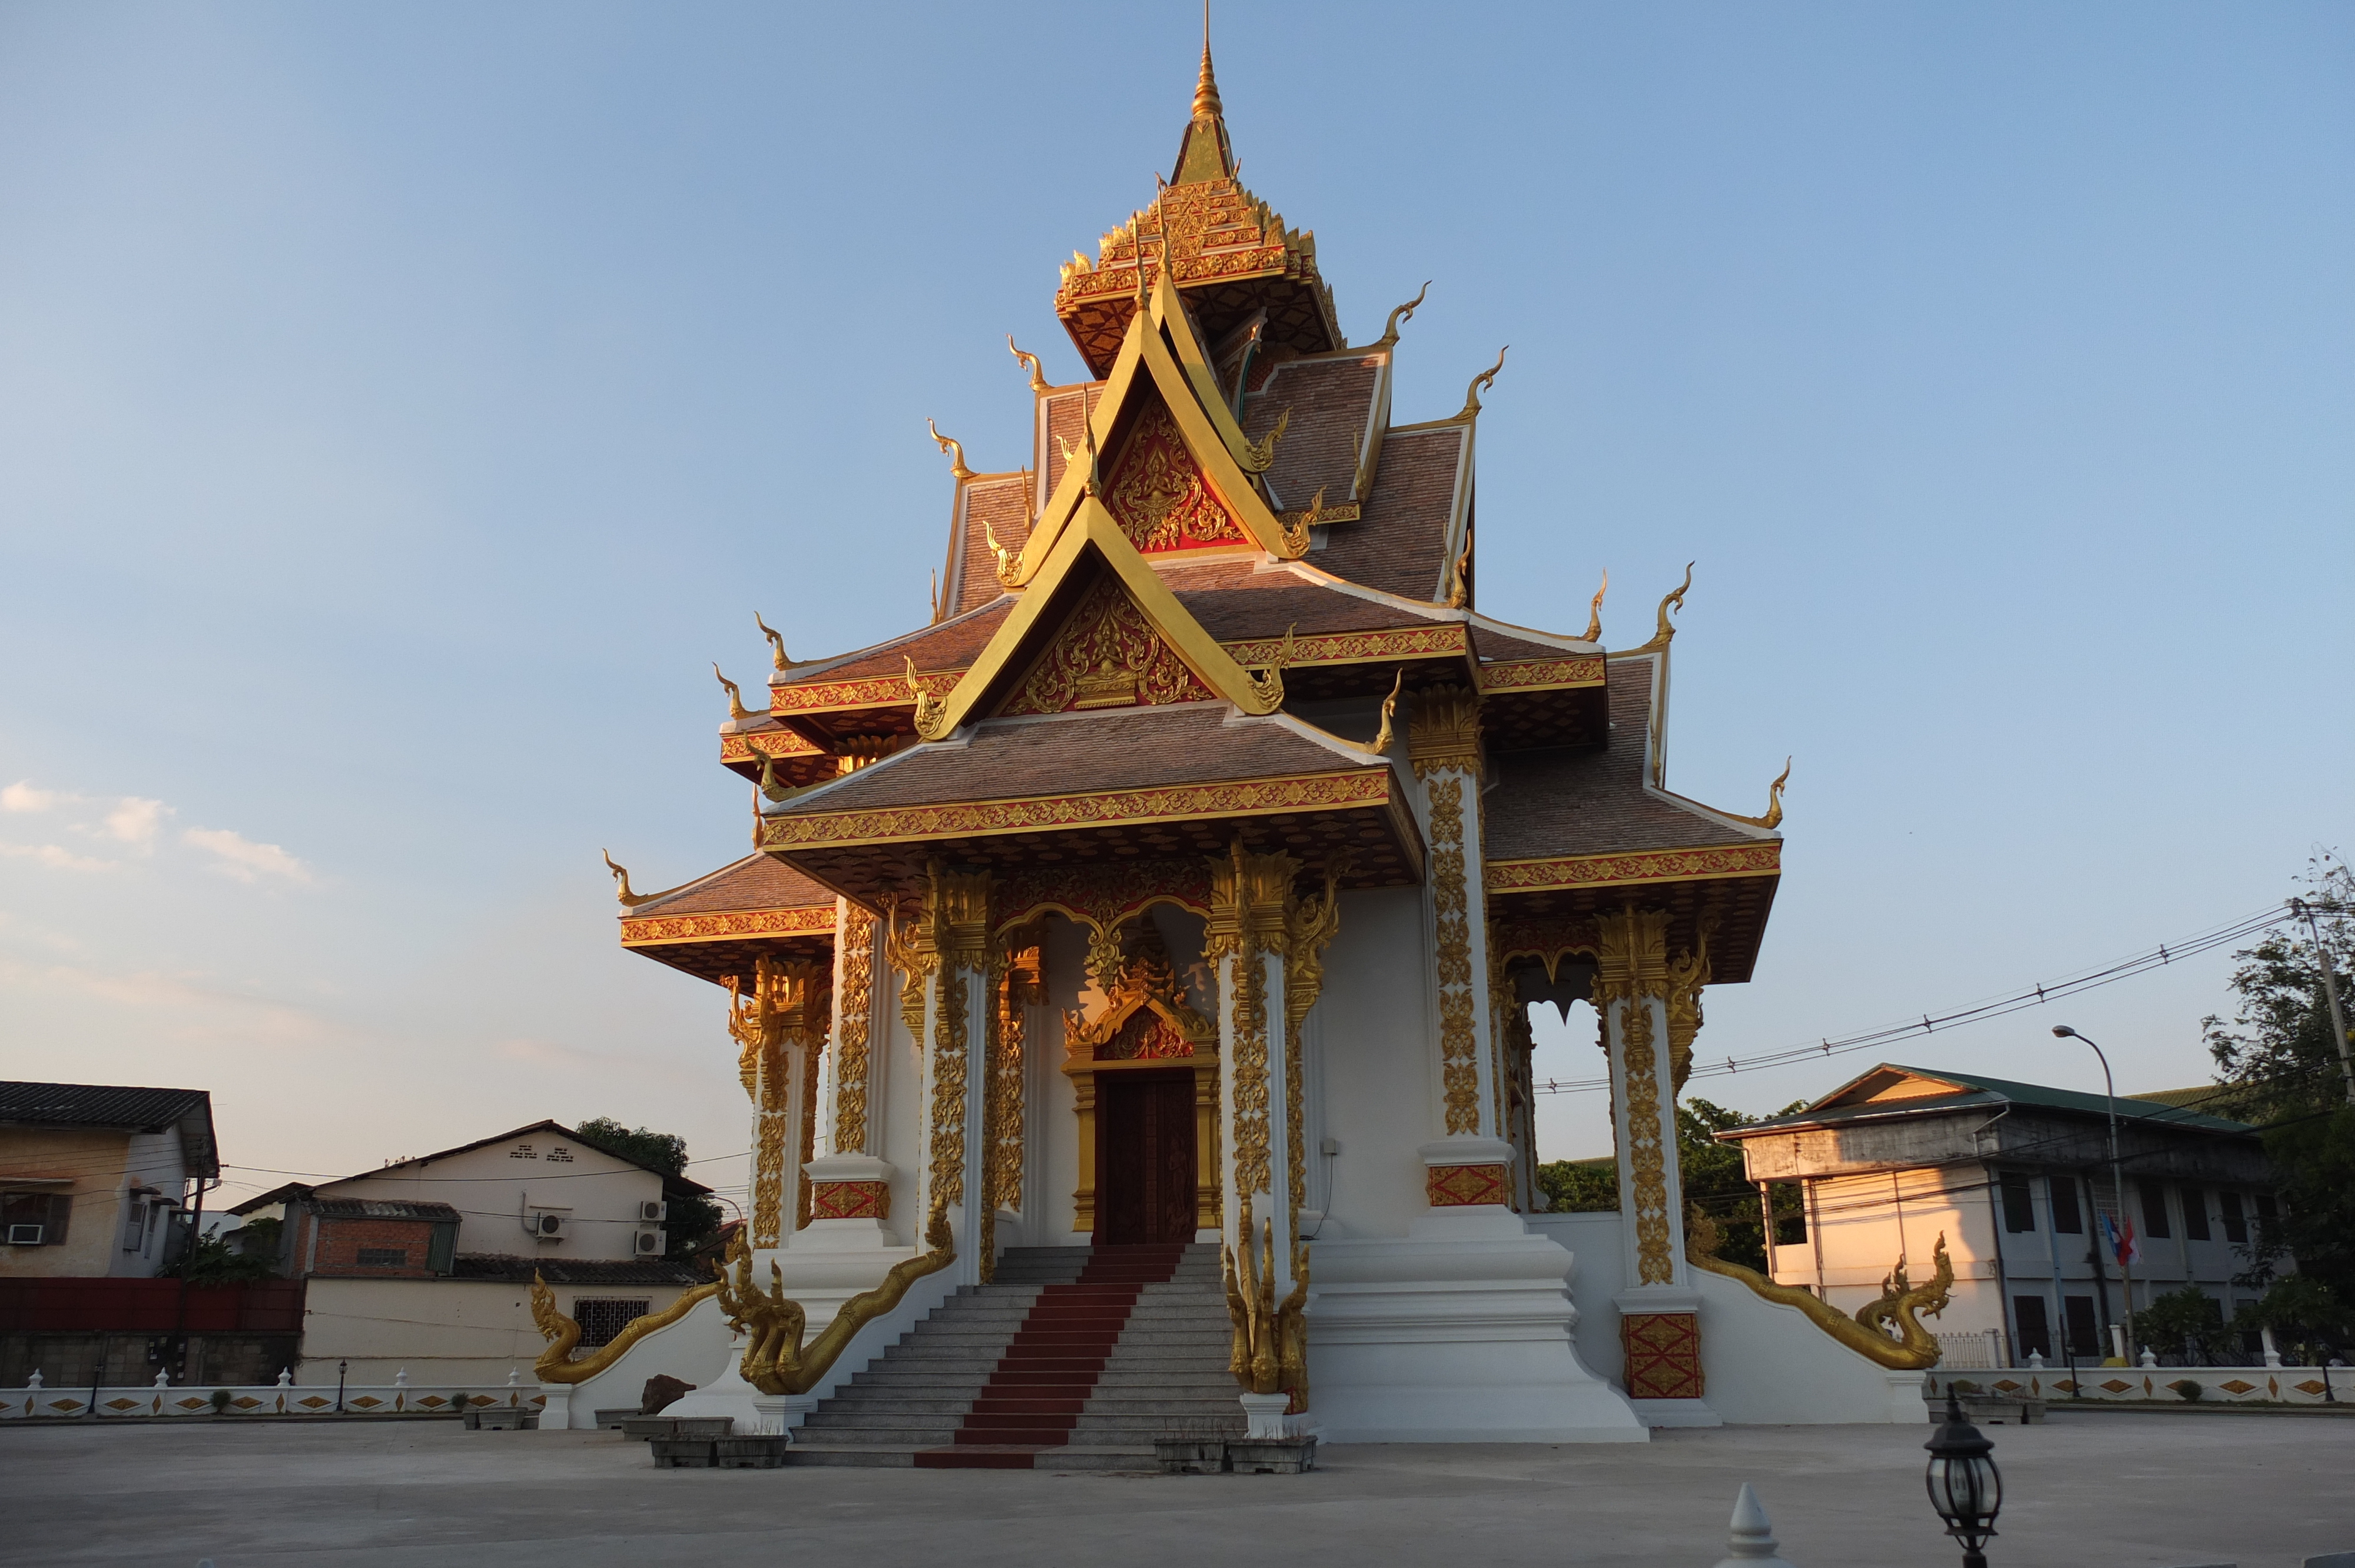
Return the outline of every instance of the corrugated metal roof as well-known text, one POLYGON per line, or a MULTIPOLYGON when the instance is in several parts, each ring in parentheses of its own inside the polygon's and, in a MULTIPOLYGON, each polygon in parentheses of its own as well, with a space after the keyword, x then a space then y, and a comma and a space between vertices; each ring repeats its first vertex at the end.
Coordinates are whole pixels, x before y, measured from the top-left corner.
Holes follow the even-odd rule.
MULTIPOLYGON (((1734 1140, 1764 1133, 1832 1123, 1937 1113, 2010 1103, 2106 1119, 2111 1102, 2103 1095, 1897 1064, 1881 1064, 1800 1111, 1716 1133, 1720 1140, 1734 1140), (1838 1104, 1843 1095, 1875 1075, 1907 1074, 1955 1086, 1957 1092, 1838 1104)), ((2115 1106, 2120 1122, 2223 1135, 2246 1135, 2255 1131, 2250 1125, 2169 1104, 2119 1096, 2115 1106)))
POLYGON ((400 1220, 458 1224, 462 1215, 453 1206, 442 1202, 362 1199, 320 1199, 312 1203, 313 1211, 322 1218, 337 1219, 400 1220))
POLYGON ((211 1178, 219 1174, 208 1091, 198 1089, 0 1081, 0 1123, 139 1128, 179 1128, 186 1159, 201 1174, 211 1178))

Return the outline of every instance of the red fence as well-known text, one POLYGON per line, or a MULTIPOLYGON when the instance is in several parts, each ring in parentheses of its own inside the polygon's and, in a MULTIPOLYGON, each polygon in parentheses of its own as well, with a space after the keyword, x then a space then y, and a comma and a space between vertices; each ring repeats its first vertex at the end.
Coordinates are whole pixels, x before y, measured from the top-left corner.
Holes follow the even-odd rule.
POLYGON ((299 1331, 303 1329, 304 1281, 280 1279, 229 1285, 193 1285, 186 1287, 185 1319, 181 1317, 181 1281, 163 1278, 37 1277, 0 1280, 0 1330, 171 1332, 176 1325, 189 1331, 299 1331))

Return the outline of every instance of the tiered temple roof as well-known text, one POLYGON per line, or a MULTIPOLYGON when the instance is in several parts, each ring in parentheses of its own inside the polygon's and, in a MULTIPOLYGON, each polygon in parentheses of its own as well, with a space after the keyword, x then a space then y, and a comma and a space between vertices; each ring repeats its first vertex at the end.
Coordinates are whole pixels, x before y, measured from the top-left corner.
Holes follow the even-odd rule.
POLYGON ((732 703, 719 760, 763 787, 758 854, 627 911, 625 944, 714 980, 749 970, 755 953, 807 952, 831 939, 834 894, 882 912, 910 895, 929 858, 1038 882, 1100 868, 1194 864, 1239 839, 1248 850, 1287 848, 1308 863, 1346 846, 1352 887, 1420 883, 1426 852, 1401 793, 1401 738, 1420 695, 1452 687, 1476 693, 1490 785, 1485 799, 1488 906, 1512 954, 1548 958, 1579 943, 1578 926, 1636 893, 1673 913, 1681 947, 1706 927, 1717 980, 1747 979, 1779 874, 1779 807, 1754 820, 1703 807, 1664 788, 1671 595, 1642 648, 1607 655, 1595 623, 1575 636, 1508 625, 1478 612, 1473 464, 1486 369, 1447 418, 1392 425, 1391 393, 1401 328, 1422 298, 1392 312, 1375 343, 1348 345, 1307 232, 1291 228, 1240 184, 1207 48, 1178 164, 1153 202, 1064 269, 1055 309, 1095 380, 1052 387, 1032 367, 1032 441, 1021 468, 975 473, 955 442, 946 564, 931 624, 834 658, 793 663, 777 638, 765 710, 732 703))

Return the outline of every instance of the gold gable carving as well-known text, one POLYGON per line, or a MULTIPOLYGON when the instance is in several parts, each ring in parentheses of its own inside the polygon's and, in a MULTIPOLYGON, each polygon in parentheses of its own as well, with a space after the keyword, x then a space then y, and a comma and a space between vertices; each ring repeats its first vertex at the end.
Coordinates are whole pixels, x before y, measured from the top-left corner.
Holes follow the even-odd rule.
POLYGON ((1089 589, 1002 709, 1005 715, 1049 714, 1088 709, 1214 700, 1217 694, 1205 685, 1151 624, 1114 576, 1106 575, 1089 589))
POLYGON ((1148 923, 1145 938, 1111 990, 1108 1008, 1091 1023, 1076 1009, 1065 1012, 1066 1049, 1072 1057, 1100 1061, 1185 1058, 1215 1054, 1217 1024, 1190 1007, 1185 1000, 1165 948, 1148 923))
POLYGON ((1144 554, 1252 543, 1250 537, 1211 492, 1167 408, 1156 401, 1142 412, 1115 465, 1106 497, 1107 505, 1127 537, 1144 554))

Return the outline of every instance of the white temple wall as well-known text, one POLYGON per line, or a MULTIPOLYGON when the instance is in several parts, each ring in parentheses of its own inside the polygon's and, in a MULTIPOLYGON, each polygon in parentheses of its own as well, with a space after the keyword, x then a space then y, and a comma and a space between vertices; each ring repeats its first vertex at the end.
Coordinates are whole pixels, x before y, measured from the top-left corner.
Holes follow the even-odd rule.
POLYGON ((1568 1283, 1578 1315, 1572 1336, 1581 1360, 1593 1372, 1624 1389, 1624 1356, 1618 1314, 1612 1298, 1625 1287, 1623 1218, 1618 1212, 1565 1212, 1525 1215, 1528 1230, 1550 1238, 1573 1255, 1568 1283))
POLYGON ((1086 974, 1087 929, 1074 922, 1055 916, 1047 921, 1041 956, 1046 1004, 1039 1010, 1029 1075, 1033 1089, 1026 1128, 1026 1165, 1037 1174, 1038 1189, 1025 1192, 1026 1210, 1037 1229, 1026 1244, 1049 1246, 1087 1245, 1087 1234, 1073 1232, 1080 1172, 1075 1084, 1060 1067, 1065 1057, 1063 1014, 1103 1000, 1086 974))
POLYGON ((920 1042, 911 1035, 902 1018, 900 1003, 901 976, 886 966, 879 966, 869 1030, 881 1061, 879 1094, 870 1090, 871 1103, 879 1108, 869 1115, 879 1146, 871 1150, 892 1166, 889 1229, 899 1243, 913 1246, 921 1241, 926 1217, 922 1212, 922 1177, 928 1158, 920 1042))
POLYGON ((1427 1027, 1433 969, 1423 939, 1423 898, 1419 887, 1343 893, 1338 932, 1325 957, 1325 984, 1314 1013, 1321 1038, 1322 1084, 1321 1135, 1339 1140, 1340 1153, 1322 1162, 1331 1192, 1327 1236, 1400 1236, 1424 1213, 1425 1170, 1417 1150, 1436 1135, 1438 1121, 1431 1096, 1433 1051, 1427 1027))

